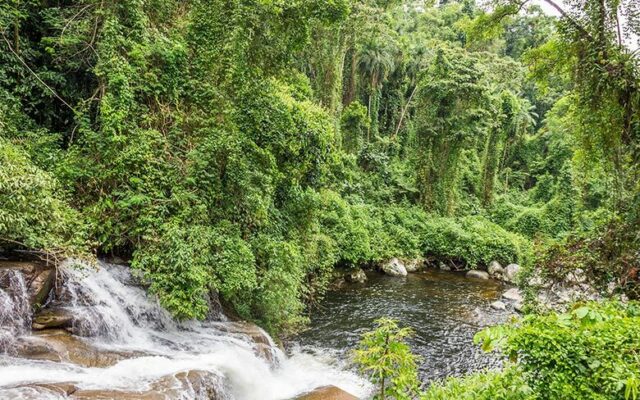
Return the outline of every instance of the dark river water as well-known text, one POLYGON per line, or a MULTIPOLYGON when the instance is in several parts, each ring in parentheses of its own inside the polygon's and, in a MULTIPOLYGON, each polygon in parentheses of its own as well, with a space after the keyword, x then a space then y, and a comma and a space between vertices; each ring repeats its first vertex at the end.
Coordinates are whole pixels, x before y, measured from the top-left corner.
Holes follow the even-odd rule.
POLYGON ((410 343, 414 352, 421 356, 420 369, 421 380, 427 382, 453 375, 460 375, 487 367, 499 366, 499 362, 495 357, 485 354, 473 342, 473 335, 484 327, 504 322, 509 318, 509 311, 494 311, 489 304, 498 299, 507 288, 499 282, 465 278, 462 273, 428 270, 402 278, 389 277, 375 272, 368 273, 368 281, 364 284, 349 284, 338 290, 328 293, 321 305, 311 316, 312 321, 309 329, 295 338, 302 346, 334 352, 344 359, 349 358, 349 352, 355 348, 362 334, 372 329, 375 320, 381 317, 388 317, 398 320, 400 325, 413 328, 415 335, 410 343))

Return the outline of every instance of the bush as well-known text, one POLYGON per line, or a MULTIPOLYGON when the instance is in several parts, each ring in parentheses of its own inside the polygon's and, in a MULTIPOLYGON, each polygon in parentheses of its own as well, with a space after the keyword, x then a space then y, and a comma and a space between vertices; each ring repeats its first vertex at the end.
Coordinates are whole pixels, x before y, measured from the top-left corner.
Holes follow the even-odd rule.
POLYGON ((86 250, 83 233, 85 227, 79 214, 68 205, 56 179, 46 172, 33 165, 22 149, 17 147, 0 137, 0 205, 0 241, 5 248, 22 247, 49 252, 81 252, 86 250))
POLYGON ((640 306, 636 303, 625 305, 613 302, 603 304, 591 303, 577 306, 567 314, 529 315, 510 325, 490 328, 476 335, 476 341, 481 342, 485 350, 500 349, 522 372, 522 378, 535 394, 537 399, 545 400, 576 399, 637 399, 640 388, 640 366, 638 348, 640 341, 640 306))
POLYGON ((516 262, 525 265, 529 264, 532 260, 532 250, 531 243, 521 236, 507 231, 501 227, 481 217, 470 216, 457 219, 438 217, 434 217, 426 221, 426 228, 423 238, 423 248, 426 255, 433 257, 461 262, 465 265, 472 268, 481 265, 486 265, 494 260, 504 264, 516 262))

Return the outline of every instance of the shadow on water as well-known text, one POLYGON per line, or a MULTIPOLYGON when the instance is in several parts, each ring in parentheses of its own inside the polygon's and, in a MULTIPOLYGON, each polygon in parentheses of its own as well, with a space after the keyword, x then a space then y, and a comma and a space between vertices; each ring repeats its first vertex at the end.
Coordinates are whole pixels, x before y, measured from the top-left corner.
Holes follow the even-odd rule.
POLYGON ((381 317, 388 317, 398 320, 401 325, 413 328, 415 335, 411 342, 412 350, 421 356, 420 369, 421 380, 428 381, 454 375, 460 375, 480 369, 499 365, 499 361, 494 357, 483 353, 473 342, 473 335, 484 327, 504 322, 510 317, 507 311, 494 311, 489 304, 498 299, 506 287, 496 281, 487 281, 465 278, 464 274, 434 270, 428 270, 402 278, 389 277, 378 273, 368 273, 368 281, 364 284, 352 284, 327 294, 319 309, 311 314, 311 327, 295 339, 303 347, 328 349, 342 353, 342 357, 348 357, 348 352, 355 348, 362 334, 372 328, 375 320, 381 317))

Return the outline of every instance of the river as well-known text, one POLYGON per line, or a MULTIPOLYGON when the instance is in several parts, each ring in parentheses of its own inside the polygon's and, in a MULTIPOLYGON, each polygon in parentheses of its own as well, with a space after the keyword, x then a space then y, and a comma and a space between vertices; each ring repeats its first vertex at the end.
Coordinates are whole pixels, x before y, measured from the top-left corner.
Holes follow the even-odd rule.
POLYGON ((461 273, 430 269, 426 271, 409 275, 405 278, 390 277, 376 272, 369 272, 367 283, 346 284, 343 288, 329 293, 312 315, 310 328, 297 337, 296 341, 302 348, 315 349, 327 349, 342 358, 348 358, 349 352, 355 348, 362 334, 373 327, 375 320, 381 317, 388 317, 398 320, 401 326, 410 327, 416 332, 410 343, 414 352, 420 356, 420 373, 422 380, 426 382, 454 375, 461 375, 484 368, 499 366, 498 360, 482 352, 473 342, 474 334, 484 327, 500 323, 508 320, 509 312, 492 310, 490 303, 498 299, 505 288, 501 283, 491 280, 468 279, 461 273))

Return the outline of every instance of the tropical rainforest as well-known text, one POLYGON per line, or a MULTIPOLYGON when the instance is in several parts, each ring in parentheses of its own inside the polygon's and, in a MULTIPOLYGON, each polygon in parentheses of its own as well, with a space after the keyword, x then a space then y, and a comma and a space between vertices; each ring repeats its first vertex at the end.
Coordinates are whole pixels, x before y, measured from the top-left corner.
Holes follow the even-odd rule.
MULTIPOLYGON (((503 370, 443 383, 422 396, 428 399, 636 399, 640 388, 640 310, 633 301, 640 296, 640 97, 640 2, 633 0, 545 0, 534 4, 526 0, 426 0, 1 0, 0 7, 0 245, 3 251, 30 251, 46 257, 120 257, 147 283, 149 292, 178 319, 204 319, 215 295, 244 319, 255 321, 272 333, 286 335, 303 328, 336 275, 395 257, 449 263, 459 269, 485 268, 491 261, 520 264, 524 269, 559 278, 578 268, 602 288, 614 279, 630 302, 583 306, 566 314, 540 314, 533 305, 518 326, 492 328, 477 339, 520 362, 503 370)), ((392 399, 414 398, 417 385, 399 377, 392 399)), ((388 320, 382 327, 398 333, 388 320)))

